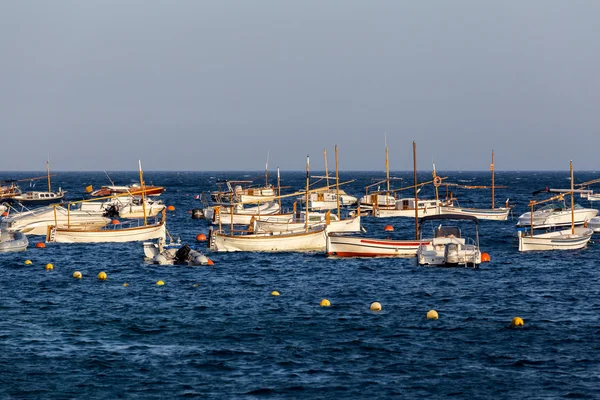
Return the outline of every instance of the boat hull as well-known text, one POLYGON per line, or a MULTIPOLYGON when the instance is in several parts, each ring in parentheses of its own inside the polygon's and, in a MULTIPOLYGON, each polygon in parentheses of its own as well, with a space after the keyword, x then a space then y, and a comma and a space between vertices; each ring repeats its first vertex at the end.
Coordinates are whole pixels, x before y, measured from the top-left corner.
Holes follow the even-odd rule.
POLYGON ((89 243, 126 242, 143 241, 155 239, 165 239, 166 235, 166 228, 164 222, 155 225, 143 226, 128 228, 122 228, 115 226, 106 229, 79 231, 69 229, 50 227, 47 234, 46 241, 58 243, 89 243))
MULTIPOLYGON (((545 228, 566 226, 570 226, 572 222, 571 210, 563 210, 565 211, 553 212, 534 212, 533 225, 534 228, 545 228)), ((598 210, 594 209, 576 208, 574 211, 574 225, 581 225, 598 214, 598 210)), ((531 227, 531 216, 530 211, 521 215, 518 220, 517 225, 519 227, 531 227)))
POLYGON ((46 235, 48 227, 52 225, 57 225, 64 228, 68 226, 72 229, 82 230, 97 229, 102 227, 108 224, 111 220, 95 213, 84 211, 69 211, 63 207, 56 207, 56 214, 53 207, 48 207, 43 209, 36 209, 10 215, 2 221, 3 228, 10 232, 20 231, 27 235, 46 235))
POLYGON ((29 243, 26 235, 21 232, 11 232, 3 231, 0 235, 0 253, 9 252, 21 252, 26 250, 29 243))
POLYGON ((326 229, 323 227, 309 232, 287 233, 262 233, 242 235, 229 235, 217 232, 213 232, 210 236, 209 248, 213 251, 220 252, 250 251, 255 252, 294 252, 317 251, 325 251, 326 247, 326 229))
POLYGON ((504 208, 506 207, 491 209, 465 208, 461 207, 443 206, 440 210, 440 214, 450 214, 469 215, 474 216, 481 220, 497 220, 502 221, 507 220, 509 214, 512 208, 504 208))
POLYGON ((329 256, 346 257, 414 257, 421 243, 429 243, 429 241, 380 239, 350 236, 334 235, 328 235, 326 252, 329 256))
POLYGON ((518 233, 519 247, 519 251, 523 252, 528 251, 565 250, 573 250, 580 249, 586 246, 593 234, 593 230, 588 228, 576 227, 573 235, 571 229, 564 230, 529 236, 520 231, 518 233))
MULTIPOLYGON (((259 220, 254 222, 254 228, 255 232, 288 232, 293 231, 297 232, 303 229, 305 225, 304 222, 271 222, 259 220)), ((355 216, 347 219, 337 220, 331 220, 327 226, 328 232, 346 232, 344 233, 360 232, 361 228, 360 220, 360 216, 355 216)), ((309 223, 311 227, 319 225, 325 226, 327 222, 323 221, 315 223, 311 222, 309 223)))

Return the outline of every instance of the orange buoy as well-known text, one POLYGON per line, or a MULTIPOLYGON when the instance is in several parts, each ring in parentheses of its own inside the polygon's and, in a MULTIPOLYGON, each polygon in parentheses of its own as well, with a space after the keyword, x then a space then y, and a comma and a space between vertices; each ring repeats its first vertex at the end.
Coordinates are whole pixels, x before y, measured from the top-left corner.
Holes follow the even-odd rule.
POLYGON ((394 231, 394 230, 393 226, 389 225, 386 225, 384 229, 384 231, 389 232, 394 231))
POLYGON ((111 221, 111 224, 115 225, 120 224, 120 221, 116 219, 115 219, 111 221))
POLYGON ((205 234, 201 233, 197 235, 196 238, 197 241, 206 241, 207 239, 205 234))
POLYGON ((491 258, 489 254, 484 252, 485 253, 481 253, 481 262, 490 262, 491 260, 491 258))
POLYGON ((3 218, 4 217, 8 216, 8 212, 6 211, 5 210, 2 214, 3 218))
POLYGON ((41 242, 37 242, 39 243, 36 243, 35 247, 38 248, 43 248, 47 247, 45 245, 45 243, 41 242))
POLYGON ((215 263, 211 260, 209 258, 207 264, 211 266, 215 265, 213 264, 215 263))
POLYGON ((168 211, 175 211, 175 207, 173 205, 169 205, 167 208, 168 211))

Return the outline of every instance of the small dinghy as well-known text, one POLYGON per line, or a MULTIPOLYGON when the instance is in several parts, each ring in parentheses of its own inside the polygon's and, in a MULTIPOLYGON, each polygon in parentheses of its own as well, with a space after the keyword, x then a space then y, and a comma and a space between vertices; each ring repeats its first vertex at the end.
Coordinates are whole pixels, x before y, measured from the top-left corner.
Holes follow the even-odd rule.
POLYGON ((19 231, 13 232, 2 230, 0 234, 0 252, 18 252, 25 251, 28 246, 28 240, 25 234, 19 231))
POLYGON ((186 265, 190 266, 209 265, 215 265, 210 259, 200 252, 192 249, 186 244, 177 243, 165 244, 163 239, 159 239, 157 243, 153 242, 143 242, 145 261, 153 264, 164 265, 186 265))

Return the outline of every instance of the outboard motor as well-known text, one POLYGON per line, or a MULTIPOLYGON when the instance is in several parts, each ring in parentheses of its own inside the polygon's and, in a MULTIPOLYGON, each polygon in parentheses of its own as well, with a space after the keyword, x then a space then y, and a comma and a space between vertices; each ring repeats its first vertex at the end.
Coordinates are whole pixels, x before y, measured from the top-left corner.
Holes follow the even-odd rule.
POLYGON ((198 219, 205 218, 205 216, 202 210, 203 209, 193 209, 192 212, 192 219, 198 219))
POLYGON ((111 218, 118 218, 119 216, 119 210, 117 205, 111 205, 110 207, 106 208, 104 213, 103 214, 104 217, 111 218))
POLYGON ((188 261, 188 257, 191 251, 191 248, 186 244, 179 249, 177 251, 175 255, 176 261, 180 263, 185 263, 188 261))
POLYGON ((444 260, 446 264, 451 264, 455 265, 459 263, 459 245, 456 243, 447 243, 445 246, 444 260))

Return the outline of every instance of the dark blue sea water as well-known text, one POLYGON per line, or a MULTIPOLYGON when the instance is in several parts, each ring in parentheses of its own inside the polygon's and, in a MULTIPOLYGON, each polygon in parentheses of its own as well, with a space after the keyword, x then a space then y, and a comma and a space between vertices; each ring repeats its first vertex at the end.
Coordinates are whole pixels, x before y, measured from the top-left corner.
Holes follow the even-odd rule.
MULTIPOLYGON (((319 254, 264 254, 250 253, 210 254, 214 267, 153 266, 144 264, 141 243, 88 245, 50 244, 43 250, 33 246, 44 238, 30 237, 30 248, 24 253, 0 254, 0 399, 222 398, 383 399, 393 398, 600 398, 600 236, 584 250, 518 254, 515 233, 516 218, 526 210, 532 191, 548 186, 568 188, 568 172, 497 172, 495 184, 509 186, 496 191, 497 206, 509 198, 515 206, 514 219, 505 222, 481 221, 480 228, 481 247, 493 260, 477 269, 448 269, 415 266, 414 259, 331 259, 319 254), (517 315, 525 320, 524 328, 510 328, 510 320, 517 315), (383 305, 382 313, 369 312, 369 305, 376 300, 383 305), (439 320, 427 320, 424 315, 433 308, 439 312, 439 320), (320 308, 322 298, 330 299, 332 307, 320 308), (96 277, 103 270, 109 279, 101 283, 96 277), (76 269, 84 274, 80 281, 71 277, 76 269), (47 263, 54 264, 53 272, 44 270, 47 263), (279 297, 269 295, 277 289, 279 297)), ((168 231, 196 247, 195 236, 209 231, 205 220, 193 220, 188 212, 199 205, 193 195, 214 189, 215 178, 262 179, 261 173, 145 172, 146 182, 167 186, 161 200, 177 209, 168 215, 168 231)), ((105 173, 57 173, 52 184, 68 190, 72 199, 82 195, 85 186, 108 184, 105 173)), ((414 220, 363 218, 367 235, 385 237, 383 226, 393 224, 395 238, 414 238, 414 220)), ((344 189, 360 197, 366 185, 383 174, 343 172, 340 180, 356 179, 344 189)), ((462 205, 489 207, 490 191, 459 189, 455 191, 462 205)), ((450 181, 472 185, 490 185, 490 172, 447 172, 450 181)), ((305 173, 282 173, 282 185, 302 188, 305 173)), ((137 181, 137 172, 111 173, 113 181, 123 184, 137 181)), ((577 182, 595 178, 599 174, 577 172, 577 182)), ((393 173, 406 179, 404 186, 412 184, 412 173, 393 173)), ((3 178, 36 176, 30 173, 3 174, 3 178)), ((431 189, 423 189, 420 196, 431 196, 431 189)), ((430 173, 422 173, 419 180, 430 179, 430 173)))

